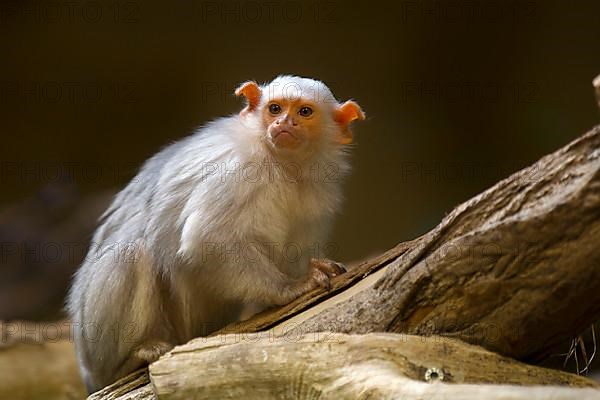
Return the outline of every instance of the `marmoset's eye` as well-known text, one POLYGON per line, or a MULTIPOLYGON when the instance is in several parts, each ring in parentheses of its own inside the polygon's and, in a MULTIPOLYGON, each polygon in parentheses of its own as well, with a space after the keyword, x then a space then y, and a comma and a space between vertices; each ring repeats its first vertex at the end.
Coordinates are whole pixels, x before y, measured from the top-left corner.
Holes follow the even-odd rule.
POLYGON ((269 105, 269 112, 272 114, 279 114, 281 111, 281 106, 275 103, 273 103, 269 105))
POLYGON ((309 107, 305 106, 299 110, 298 114, 304 117, 308 117, 313 114, 313 110, 309 107))

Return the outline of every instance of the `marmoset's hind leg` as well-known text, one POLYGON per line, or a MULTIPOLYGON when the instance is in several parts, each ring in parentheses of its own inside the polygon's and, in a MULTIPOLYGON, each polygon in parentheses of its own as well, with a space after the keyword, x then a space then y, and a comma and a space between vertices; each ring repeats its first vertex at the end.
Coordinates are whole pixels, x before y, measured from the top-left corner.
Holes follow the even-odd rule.
POLYGON ((174 344, 162 341, 147 341, 133 349, 131 354, 119 368, 116 376, 120 378, 131 372, 148 365, 157 360, 164 354, 171 350, 174 346, 174 344))

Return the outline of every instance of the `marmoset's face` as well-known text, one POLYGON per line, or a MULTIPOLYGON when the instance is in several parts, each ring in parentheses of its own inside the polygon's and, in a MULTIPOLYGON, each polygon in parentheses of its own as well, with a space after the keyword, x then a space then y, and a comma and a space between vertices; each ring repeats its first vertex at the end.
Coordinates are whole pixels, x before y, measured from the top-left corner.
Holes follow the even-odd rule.
POLYGON ((300 98, 295 99, 275 98, 266 103, 262 111, 262 118, 267 134, 267 138, 274 148, 292 150, 303 148, 310 143, 316 140, 322 133, 320 129, 323 125, 324 118, 328 117, 318 105, 306 99, 300 98))
MULTIPOLYGON (((363 120, 365 116, 358 104, 351 100, 338 104, 331 94, 331 103, 317 102, 305 97, 287 97, 280 94, 261 103, 263 96, 263 90, 255 81, 247 81, 236 89, 235 94, 247 98, 247 106, 240 112, 240 116, 244 118, 250 116, 259 118, 263 125, 267 141, 273 149, 288 153, 298 154, 316 147, 326 133, 333 134, 331 139, 341 145, 352 143, 351 123, 356 120, 363 120)), ((273 92, 267 88, 267 93, 273 92)))

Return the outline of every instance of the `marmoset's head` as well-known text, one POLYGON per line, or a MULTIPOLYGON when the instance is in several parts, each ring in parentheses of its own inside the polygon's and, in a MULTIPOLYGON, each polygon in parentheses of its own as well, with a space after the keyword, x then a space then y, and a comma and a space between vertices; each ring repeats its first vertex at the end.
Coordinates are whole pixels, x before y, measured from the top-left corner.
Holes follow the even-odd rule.
POLYGON ((267 141, 274 150, 283 153, 308 151, 324 141, 341 145, 352 143, 351 123, 355 120, 363 120, 365 116, 358 104, 353 101, 347 101, 341 104, 337 101, 327 86, 322 82, 312 79, 286 75, 278 77, 268 84, 260 85, 253 81, 242 83, 234 93, 239 96, 243 95, 247 101, 247 106, 239 113, 242 117, 259 119, 267 141))

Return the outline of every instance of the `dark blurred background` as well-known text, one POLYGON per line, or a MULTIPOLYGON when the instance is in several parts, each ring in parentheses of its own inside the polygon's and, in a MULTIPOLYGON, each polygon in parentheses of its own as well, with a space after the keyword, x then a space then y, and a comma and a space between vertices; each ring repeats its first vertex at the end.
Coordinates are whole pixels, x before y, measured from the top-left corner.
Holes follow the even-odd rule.
POLYGON ((377 2, 319 1, 177 1, 1 1, 0 6, 0 312, 0 319, 58 319, 67 283, 84 253, 96 220, 113 194, 130 180, 142 162, 165 145, 184 136, 211 119, 239 111, 242 103, 231 94, 240 82, 251 79, 265 82, 284 72, 322 79, 341 100, 355 98, 367 113, 368 120, 356 125, 352 175, 345 186, 346 203, 333 231, 331 257, 348 262, 361 259, 428 231, 457 204, 582 134, 600 120, 590 81, 600 72, 600 1, 458 0, 377 2))

